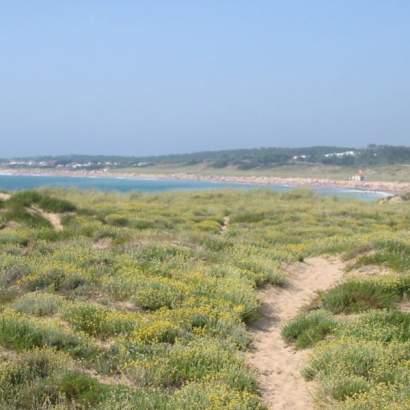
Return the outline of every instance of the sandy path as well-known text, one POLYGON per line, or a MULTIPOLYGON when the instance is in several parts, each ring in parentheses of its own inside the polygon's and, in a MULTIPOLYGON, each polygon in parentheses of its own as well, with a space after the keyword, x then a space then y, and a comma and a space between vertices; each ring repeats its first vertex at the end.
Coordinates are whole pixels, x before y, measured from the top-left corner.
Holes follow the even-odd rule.
POLYGON ((309 259, 304 263, 298 263, 287 268, 289 284, 285 289, 271 287, 261 291, 260 295, 262 303, 262 316, 250 329, 253 336, 253 348, 248 357, 248 363, 258 371, 259 377, 258 381, 264 401, 269 409, 306 410, 313 409, 312 384, 306 383, 300 373, 307 359, 308 351, 296 351, 293 347, 286 344, 281 337, 281 329, 286 322, 296 316, 299 310, 313 299, 317 291, 329 288, 342 278, 344 265, 337 259, 332 260, 319 257, 309 259))
POLYGON ((0 192, 0 201, 6 201, 10 199, 11 197, 11 195, 9 194, 0 192))
POLYGON ((223 220, 223 223, 221 227, 221 233, 224 234, 226 233, 229 227, 230 222, 230 218, 229 216, 225 216, 223 220))
POLYGON ((32 206, 31 208, 34 212, 38 214, 45 219, 49 221, 49 222, 53 227, 56 231, 63 231, 64 228, 61 220, 61 216, 59 214, 53 213, 49 213, 37 207, 32 206))

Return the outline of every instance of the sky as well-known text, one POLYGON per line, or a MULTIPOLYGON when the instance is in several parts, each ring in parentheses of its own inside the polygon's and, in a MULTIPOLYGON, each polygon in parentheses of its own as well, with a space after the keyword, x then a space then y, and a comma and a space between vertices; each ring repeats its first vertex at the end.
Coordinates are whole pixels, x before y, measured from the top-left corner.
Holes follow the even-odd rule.
POLYGON ((0 0, 0 157, 72 153, 95 154, 147 155, 249 147, 330 145, 363 146, 371 143, 410 145, 410 1, 406 0, 196 0, 58 0, 0 0))

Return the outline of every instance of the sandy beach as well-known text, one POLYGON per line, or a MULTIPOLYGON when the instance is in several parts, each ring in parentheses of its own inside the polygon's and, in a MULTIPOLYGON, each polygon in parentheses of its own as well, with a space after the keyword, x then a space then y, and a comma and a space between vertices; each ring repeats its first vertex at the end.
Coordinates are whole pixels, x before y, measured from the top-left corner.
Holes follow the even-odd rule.
POLYGON ((205 175, 186 173, 171 173, 153 174, 137 172, 114 171, 92 170, 80 170, 76 171, 56 169, 57 170, 41 169, 18 169, 0 168, 0 174, 6 175, 27 176, 56 176, 69 177, 110 178, 142 179, 151 180, 187 180, 230 183, 250 184, 263 186, 274 185, 284 185, 297 188, 338 188, 382 192, 394 195, 410 192, 410 182, 367 181, 339 180, 335 179, 315 178, 293 177, 255 176, 205 175))

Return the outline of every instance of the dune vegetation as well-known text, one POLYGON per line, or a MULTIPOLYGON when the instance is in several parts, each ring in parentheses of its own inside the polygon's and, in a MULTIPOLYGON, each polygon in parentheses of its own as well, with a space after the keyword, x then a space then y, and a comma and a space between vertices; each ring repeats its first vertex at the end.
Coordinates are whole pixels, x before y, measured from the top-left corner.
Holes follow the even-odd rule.
POLYGON ((410 289, 410 211, 406 204, 380 204, 318 197, 307 190, 280 194, 262 190, 245 192, 212 192, 159 194, 113 194, 72 191, 48 191, 22 192, 0 203, 0 409, 150 409, 154 410, 207 409, 265 409, 258 388, 256 372, 246 364, 245 355, 251 341, 246 326, 258 317, 258 288, 269 285, 286 287, 286 266, 316 255, 341 255, 360 271, 369 266, 383 265, 383 275, 347 276, 346 280, 323 294, 283 330, 283 337, 299 349, 312 348, 312 358, 303 371, 307 380, 316 380, 320 386, 317 399, 326 408, 361 409, 409 408, 410 354, 410 315, 404 308, 410 289), (64 229, 56 230, 43 212, 58 214, 64 229))

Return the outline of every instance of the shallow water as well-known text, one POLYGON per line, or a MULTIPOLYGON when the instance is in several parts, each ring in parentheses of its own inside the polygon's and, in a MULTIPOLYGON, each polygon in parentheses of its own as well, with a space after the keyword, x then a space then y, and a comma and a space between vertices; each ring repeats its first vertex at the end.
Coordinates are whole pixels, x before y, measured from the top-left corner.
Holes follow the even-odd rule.
MULTIPOLYGON (((177 191, 211 190, 216 189, 248 189, 261 188, 257 185, 233 183, 203 181, 181 180, 156 180, 104 177, 93 178, 89 177, 44 176, 28 176, 0 175, 0 190, 4 190, 11 191, 43 187, 66 188, 75 188, 87 190, 92 190, 126 192, 154 192, 177 191)), ((312 189, 321 195, 360 199, 361 200, 374 201, 387 195, 382 192, 377 192, 338 188, 326 188, 322 187, 312 189)), ((264 188, 270 188, 275 191, 280 192, 286 192, 294 188, 284 185, 268 185, 264 188)))

